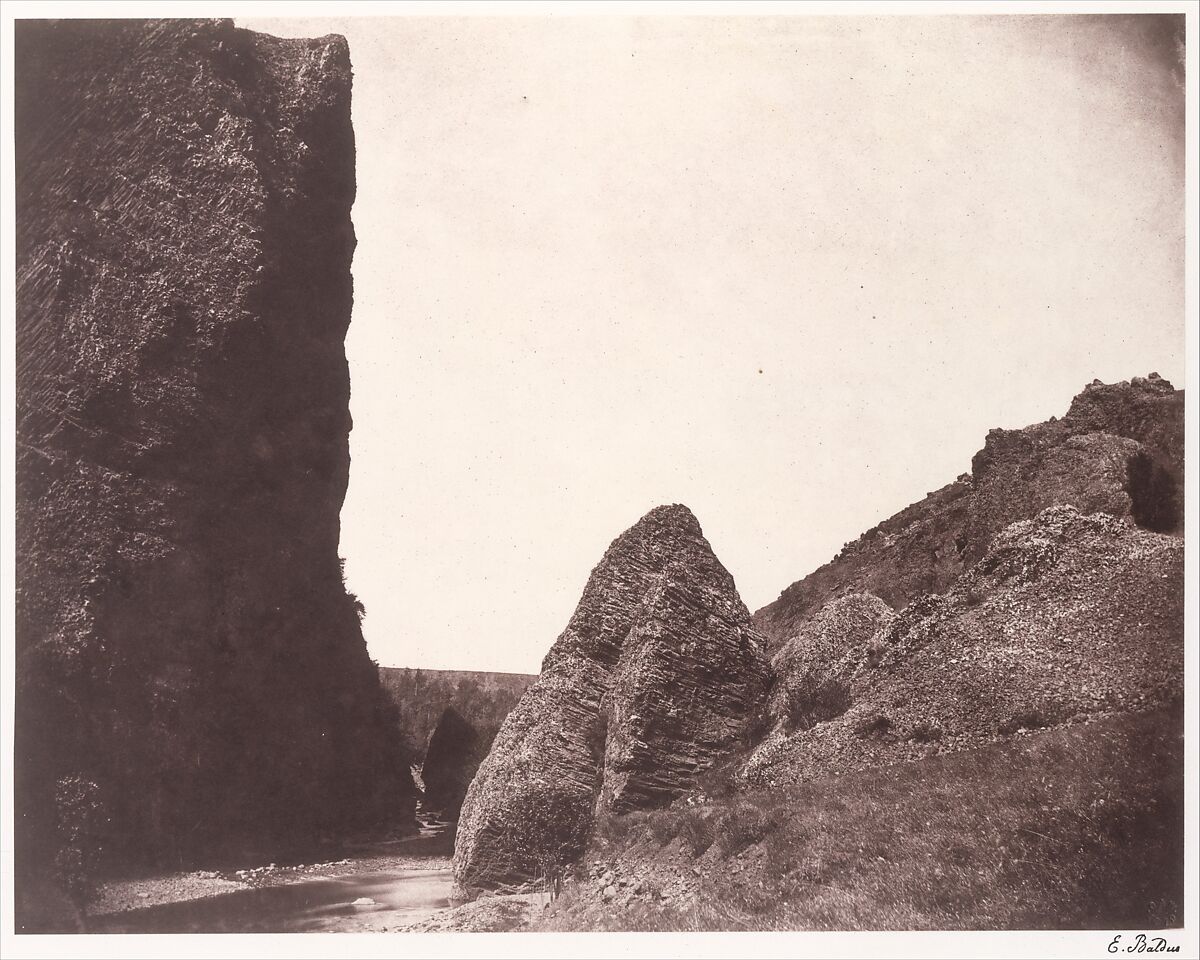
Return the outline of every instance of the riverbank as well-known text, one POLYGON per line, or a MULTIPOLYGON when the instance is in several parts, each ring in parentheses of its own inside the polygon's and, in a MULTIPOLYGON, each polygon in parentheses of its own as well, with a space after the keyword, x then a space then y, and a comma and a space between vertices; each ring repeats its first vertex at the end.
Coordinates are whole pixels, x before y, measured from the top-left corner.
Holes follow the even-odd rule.
POLYGON ((542 892, 484 896, 475 901, 438 911, 429 918, 404 927, 405 932, 509 932, 520 929, 527 929, 530 923, 542 913, 549 898, 542 892))
POLYGON ((89 910, 88 929, 94 932, 119 933, 312 932, 498 932, 526 928, 542 915, 550 899, 545 891, 522 890, 488 896, 465 903, 454 898, 452 863, 454 825, 425 818, 417 836, 345 847, 343 858, 305 864, 269 864, 222 870, 198 870, 111 881, 102 885, 89 910))
POLYGON ((89 917, 99 918, 151 907, 185 903, 247 890, 310 882, 328 881, 362 874, 395 873, 406 871, 450 871, 452 858, 447 856, 385 854, 290 866, 269 865, 230 871, 202 871, 180 872, 104 883, 88 911, 89 917))
POLYGON ((425 920, 459 902, 453 899, 452 859, 454 824, 423 816, 419 833, 404 838, 345 845, 340 858, 300 864, 267 864, 215 870, 197 870, 115 880, 102 884, 88 911, 87 928, 96 932, 127 932, 150 933, 191 932, 387 931, 425 920))

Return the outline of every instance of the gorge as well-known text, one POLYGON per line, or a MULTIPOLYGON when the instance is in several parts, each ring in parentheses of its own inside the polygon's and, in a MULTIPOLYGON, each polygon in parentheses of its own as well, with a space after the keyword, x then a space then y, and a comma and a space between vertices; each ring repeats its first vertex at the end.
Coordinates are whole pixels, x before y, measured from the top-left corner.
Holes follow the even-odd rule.
MULTIPOLYGON (((1183 922, 1184 393, 1158 374, 1084 386, 1059 417, 987 433, 967 472, 871 528, 753 613, 688 505, 637 503, 587 577, 561 634, 532 639, 546 652, 538 675, 377 666, 363 641, 364 606, 348 589, 339 550, 350 463, 350 378, 345 345, 354 299, 356 158, 350 50, 342 36, 286 40, 237 28, 228 20, 26 21, 16 27, 16 686, 14 750, 17 926, 22 932, 198 930, 572 930, 1033 929, 1177 926, 1183 922), (142 903, 141 880, 167 875, 193 892, 142 903)), ((454 542, 393 545, 405 557, 439 549, 481 581, 496 573, 462 544, 501 539, 488 528, 454 542)), ((651 410, 618 422, 654 438, 651 410)), ((464 648, 494 642, 488 631, 461 630, 464 648)), ((743 518, 772 507, 746 492, 743 518)), ((456 596, 447 596, 443 619, 457 630, 456 596)), ((496 624, 514 635, 533 635, 523 622, 496 624)))

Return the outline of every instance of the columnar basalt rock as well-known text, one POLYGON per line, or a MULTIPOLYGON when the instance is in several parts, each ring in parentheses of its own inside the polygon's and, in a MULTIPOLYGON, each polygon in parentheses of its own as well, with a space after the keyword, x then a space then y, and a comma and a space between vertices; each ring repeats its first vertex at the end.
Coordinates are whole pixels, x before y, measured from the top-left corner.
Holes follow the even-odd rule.
POLYGON ((464 889, 495 886, 551 872, 581 853, 596 813, 618 813, 664 804, 694 786, 695 779, 738 741, 748 716, 763 702, 770 674, 763 647, 728 572, 715 557, 694 516, 685 506, 659 506, 614 541, 591 575, 573 617, 544 660, 542 674, 507 719, 467 793, 460 820, 455 851, 455 876, 464 889))
POLYGON ((348 475, 349 381, 343 342, 350 318, 355 148, 350 116, 351 67, 344 39, 282 40, 236 29, 230 21, 23 21, 16 34, 17 358, 17 789, 22 862, 54 859, 56 794, 80 782, 109 818, 100 842, 128 860, 187 862, 198 852, 274 850, 321 834, 409 815, 414 793, 338 564, 339 515, 348 475))

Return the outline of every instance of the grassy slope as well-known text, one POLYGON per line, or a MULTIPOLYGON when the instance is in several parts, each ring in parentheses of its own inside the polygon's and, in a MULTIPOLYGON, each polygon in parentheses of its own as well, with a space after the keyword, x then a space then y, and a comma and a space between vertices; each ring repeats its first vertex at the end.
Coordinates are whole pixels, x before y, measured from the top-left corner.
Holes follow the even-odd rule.
POLYGON ((564 894, 538 923, 542 928, 572 930, 1157 928, 1182 923, 1183 755, 1181 715, 1176 711, 1156 711, 1024 735, 979 749, 854 773, 805 784, 737 793, 689 807, 683 800, 667 810, 630 815, 605 822, 564 894))

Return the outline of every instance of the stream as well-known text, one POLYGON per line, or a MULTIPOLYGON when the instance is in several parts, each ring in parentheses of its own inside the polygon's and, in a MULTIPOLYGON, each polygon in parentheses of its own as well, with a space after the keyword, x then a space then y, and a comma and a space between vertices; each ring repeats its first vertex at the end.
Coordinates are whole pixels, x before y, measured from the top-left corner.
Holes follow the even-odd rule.
POLYGON ((349 874, 326 880, 308 880, 276 886, 243 890, 197 900, 150 907, 100 918, 94 928, 97 933, 261 933, 363 931, 397 927, 426 919, 437 911, 454 905, 450 897, 453 879, 451 870, 405 870, 349 874), (366 899, 372 903, 354 903, 366 899))
POLYGON ((447 853, 421 855, 407 848, 428 849, 450 825, 423 820, 419 836, 373 847, 371 853, 410 856, 417 865, 410 868, 380 870, 370 855, 359 858, 364 870, 251 888, 190 901, 167 903, 93 918, 92 931, 104 933, 256 933, 390 931, 425 919, 457 903, 452 898, 453 875, 447 864, 447 853), (429 861, 428 868, 420 866, 421 858, 429 861))

